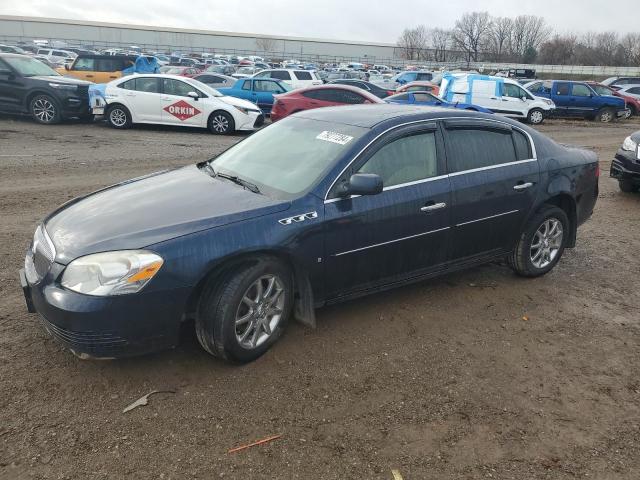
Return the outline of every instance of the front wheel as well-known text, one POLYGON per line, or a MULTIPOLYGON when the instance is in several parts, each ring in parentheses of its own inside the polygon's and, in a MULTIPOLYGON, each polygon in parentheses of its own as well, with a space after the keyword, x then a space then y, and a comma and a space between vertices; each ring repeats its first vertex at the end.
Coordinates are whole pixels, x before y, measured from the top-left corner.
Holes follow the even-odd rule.
POLYGON ((198 341, 205 350, 215 356, 235 363, 246 363, 254 360, 261 356, 280 338, 288 322, 293 303, 293 284, 292 275, 288 268, 275 259, 261 257, 249 261, 221 278, 212 281, 204 288, 199 304, 196 317, 196 330, 198 341))
POLYGON ((132 125, 132 120, 131 115, 128 109, 121 105, 117 104, 112 106, 108 109, 106 114, 108 123, 114 128, 119 129, 129 129, 132 125))
POLYGON ((56 101, 48 95, 38 95, 33 98, 30 103, 30 111, 33 117, 38 123, 45 124, 52 124, 59 123, 61 119, 61 114, 60 109, 56 101))
POLYGON ((533 125, 538 125, 544 122, 544 113, 541 109, 535 108, 531 110, 530 110, 527 116, 527 122, 533 125))
POLYGON ((535 277, 543 275, 552 270, 561 258, 569 235, 570 222, 565 212, 560 208, 549 205, 537 213, 527 224, 519 239, 514 251, 508 258, 508 262, 512 269, 519 275, 527 277, 535 277))
POLYGON ((615 118, 615 113, 613 109, 609 108, 602 108, 598 113, 595 118, 596 121, 603 123, 608 123, 612 122, 615 118))
POLYGON ((224 135, 232 133, 235 131, 235 124, 233 118, 229 113, 222 111, 217 111, 213 113, 209 119, 208 126, 209 129, 212 133, 217 134, 224 135))

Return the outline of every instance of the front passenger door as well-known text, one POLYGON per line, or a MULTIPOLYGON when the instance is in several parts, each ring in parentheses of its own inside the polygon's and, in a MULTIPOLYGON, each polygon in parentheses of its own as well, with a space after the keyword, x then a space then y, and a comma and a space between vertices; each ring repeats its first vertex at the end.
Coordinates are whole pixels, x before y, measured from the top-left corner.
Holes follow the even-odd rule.
POLYGON ((167 78, 162 78, 162 84, 163 88, 161 98, 161 105, 162 119, 163 123, 190 126, 201 126, 206 124, 205 112, 203 113, 204 107, 199 103, 200 101, 190 97, 188 92, 196 92, 202 97, 206 96, 195 87, 185 82, 179 80, 167 78))
POLYGON ((371 146, 339 177, 329 193, 325 203, 326 279, 326 290, 329 298, 403 280, 442 268, 447 259, 447 250, 450 222, 450 188, 448 176, 442 174, 444 170, 441 139, 434 122, 397 130, 382 137, 371 146), (339 186, 354 173, 374 173, 382 177, 384 189, 379 195, 338 197, 339 186))

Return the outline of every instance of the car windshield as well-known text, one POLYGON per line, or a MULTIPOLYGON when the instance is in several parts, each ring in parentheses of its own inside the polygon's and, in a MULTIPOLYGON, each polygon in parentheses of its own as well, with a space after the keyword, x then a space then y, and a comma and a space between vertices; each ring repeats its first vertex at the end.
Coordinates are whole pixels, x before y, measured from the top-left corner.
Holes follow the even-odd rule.
POLYGON ((182 74, 186 69, 186 67, 171 67, 173 68, 169 68, 164 72, 162 73, 173 74, 182 74))
POLYGON ((20 74, 25 77, 42 76, 59 76, 59 74, 48 66, 39 61, 29 57, 4 57, 4 60, 20 74))
POLYGON ((293 198, 309 190, 323 178, 350 146, 368 131, 364 128, 342 124, 330 124, 326 122, 302 118, 290 117, 273 124, 256 133, 224 152, 213 160, 211 164, 216 172, 233 175, 257 185, 263 193, 272 193, 275 197, 293 198))
POLYGON ((600 95, 613 95, 613 91, 608 88, 603 86, 596 85, 592 85, 592 86, 596 92, 600 95))
POLYGON ((242 67, 238 69, 236 73, 241 74, 253 74, 255 70, 253 67, 242 67))

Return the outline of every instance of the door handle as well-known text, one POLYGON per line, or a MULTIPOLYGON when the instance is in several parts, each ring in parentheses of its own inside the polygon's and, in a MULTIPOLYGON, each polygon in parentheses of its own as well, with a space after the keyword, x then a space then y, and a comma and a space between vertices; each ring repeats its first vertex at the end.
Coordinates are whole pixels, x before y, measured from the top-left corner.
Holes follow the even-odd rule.
POLYGON ((497 97, 491 97, 492 100, 497 100, 497 97))
POLYGON ((424 206, 419 210, 422 212, 429 212, 441 209, 446 208, 446 203, 442 202, 438 203, 434 203, 428 204, 424 206))
POLYGON ((130 97, 134 97, 137 95, 134 93, 125 93, 125 95, 130 97))
POLYGON ((167 97, 161 97, 161 100, 164 101, 171 101, 171 98, 167 97))
POLYGON ((503 98, 502 99, 503 102, 507 102, 510 100, 503 98))
POLYGON ((94 78, 94 75, 86 75, 87 78, 94 78))
POLYGON ((520 183, 514 186, 513 189, 517 191, 522 191, 527 189, 533 186, 534 185, 532 182, 529 182, 525 183, 520 183))

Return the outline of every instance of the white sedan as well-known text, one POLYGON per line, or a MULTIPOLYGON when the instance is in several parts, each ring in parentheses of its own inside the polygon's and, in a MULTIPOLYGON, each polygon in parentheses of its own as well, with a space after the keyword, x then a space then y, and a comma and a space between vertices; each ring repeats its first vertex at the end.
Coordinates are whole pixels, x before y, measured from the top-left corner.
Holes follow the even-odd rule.
POLYGON ((207 128, 214 134, 227 134, 238 130, 251 131, 260 127, 264 122, 264 117, 259 107, 248 101, 223 95, 216 90, 198 81, 187 77, 164 74, 137 74, 115 80, 105 85, 104 90, 97 95, 92 94, 92 110, 95 115, 104 115, 111 126, 120 129, 128 128, 135 123, 174 125, 207 128))

